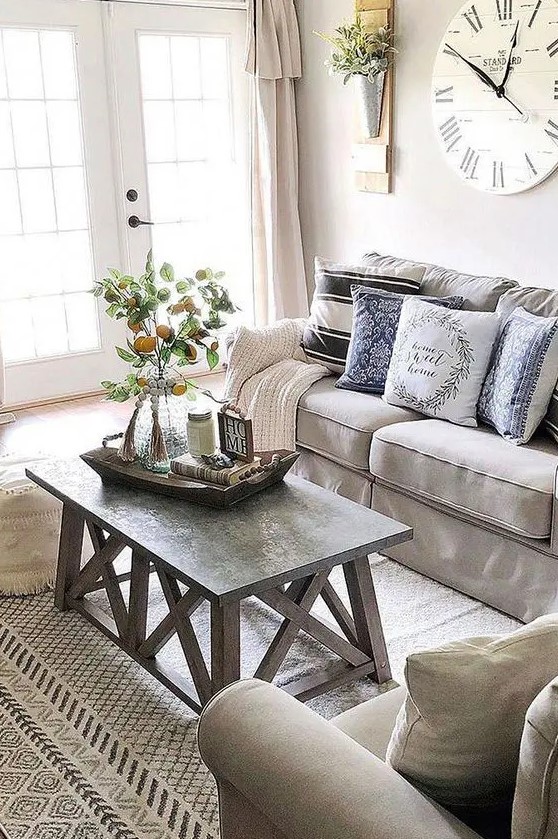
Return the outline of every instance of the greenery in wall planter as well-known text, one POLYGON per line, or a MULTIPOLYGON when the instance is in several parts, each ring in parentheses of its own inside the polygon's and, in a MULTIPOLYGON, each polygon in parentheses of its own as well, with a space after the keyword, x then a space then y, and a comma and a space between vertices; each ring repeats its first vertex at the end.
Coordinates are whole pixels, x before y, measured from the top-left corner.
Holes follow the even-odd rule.
POLYGON ((394 44, 394 35, 388 26, 369 31, 365 26, 359 14, 354 22, 340 25, 331 36, 320 32, 314 33, 334 47, 333 55, 325 62, 331 73, 342 75, 344 84, 352 80, 357 89, 362 122, 363 132, 369 139, 379 136, 386 73, 395 60, 396 50, 394 44))

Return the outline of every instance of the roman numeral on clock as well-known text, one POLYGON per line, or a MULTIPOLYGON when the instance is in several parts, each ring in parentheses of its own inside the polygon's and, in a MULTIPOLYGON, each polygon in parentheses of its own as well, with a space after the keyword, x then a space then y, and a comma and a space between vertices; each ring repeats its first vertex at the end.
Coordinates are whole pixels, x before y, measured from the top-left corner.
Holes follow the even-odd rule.
POLYGON ((552 120, 548 120, 548 128, 545 129, 545 133, 558 145, 558 124, 552 120))
POLYGON ((476 174, 480 158, 479 154, 469 147, 463 158, 460 168, 465 175, 467 179, 474 179, 476 174))
POLYGON ((531 17, 529 21, 528 26, 531 29, 536 19, 542 5, 543 0, 538 0, 538 1, 531 17))
POLYGON ((531 159, 527 153, 525 153, 525 157, 527 165, 529 170, 533 176, 537 176, 538 175, 538 171, 534 165, 531 159))
POLYGON ((552 58, 558 54, 558 39, 557 39, 547 47, 547 51, 548 51, 550 57, 552 58))
POLYGON ((497 12, 500 21, 511 20, 513 15, 513 0, 496 0, 497 12))
POLYGON ((483 27, 483 24, 480 18, 477 10, 474 4, 473 4, 468 11, 463 14, 465 18, 472 28, 475 34, 481 31, 483 27))
POLYGON ((493 163, 493 188, 496 189, 501 188, 502 190, 505 186, 504 173, 504 166, 503 162, 495 161, 493 163))
POLYGON ((554 100, 558 100, 558 80, 555 80, 554 85, 554 100))
POLYGON ((454 85, 441 89, 436 89, 435 93, 436 103, 439 104, 454 103, 454 85))
POLYGON ((446 152, 450 151, 459 143, 462 138, 460 127, 455 116, 453 116, 442 124, 439 129, 446 148, 446 152))

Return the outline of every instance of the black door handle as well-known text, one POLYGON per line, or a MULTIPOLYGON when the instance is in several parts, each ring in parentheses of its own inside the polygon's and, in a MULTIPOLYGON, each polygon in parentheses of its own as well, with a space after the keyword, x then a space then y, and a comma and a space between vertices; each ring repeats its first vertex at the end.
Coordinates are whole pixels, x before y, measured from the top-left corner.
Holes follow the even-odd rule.
POLYGON ((133 215, 128 218, 128 225, 132 228, 137 228, 144 225, 153 225, 154 223, 150 221, 141 220, 137 215, 133 215))

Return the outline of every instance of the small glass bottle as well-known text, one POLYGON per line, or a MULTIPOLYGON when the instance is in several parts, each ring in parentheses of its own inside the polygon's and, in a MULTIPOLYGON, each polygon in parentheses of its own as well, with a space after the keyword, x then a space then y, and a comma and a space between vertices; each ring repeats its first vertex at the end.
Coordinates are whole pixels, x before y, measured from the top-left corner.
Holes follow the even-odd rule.
POLYGON ((215 453, 216 445, 215 425, 212 410, 193 410, 188 413, 187 433, 189 450, 190 454, 194 457, 210 456, 215 453))

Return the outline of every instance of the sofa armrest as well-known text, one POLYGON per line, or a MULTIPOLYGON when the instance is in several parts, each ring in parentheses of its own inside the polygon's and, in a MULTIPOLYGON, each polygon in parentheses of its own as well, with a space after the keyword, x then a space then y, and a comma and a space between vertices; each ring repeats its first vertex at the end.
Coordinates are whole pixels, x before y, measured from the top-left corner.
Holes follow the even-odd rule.
POLYGON ((308 361, 301 347, 302 337, 306 323, 306 319, 287 319, 262 328, 239 327, 227 337, 228 361, 225 388, 226 398, 233 400, 237 399, 245 382, 249 379, 281 361, 292 359, 308 361))
MULTIPOLYGON (((246 801, 246 824, 252 824, 254 811, 263 815, 261 822, 275 827, 268 833, 260 829, 257 835, 263 839, 275 839, 278 835, 291 839, 414 839, 478 839, 477 834, 421 794, 402 777, 342 732, 281 690, 263 682, 252 680, 236 683, 220 693, 207 705, 200 720, 198 738, 201 755, 222 789, 233 788, 236 794, 236 820, 239 826, 242 820, 238 813, 238 802, 246 801)), ((243 835, 225 822, 222 827, 224 839, 239 839, 243 835)), ((228 811, 226 807, 221 810, 224 822, 228 811)))

